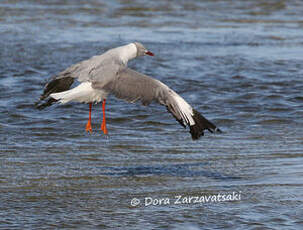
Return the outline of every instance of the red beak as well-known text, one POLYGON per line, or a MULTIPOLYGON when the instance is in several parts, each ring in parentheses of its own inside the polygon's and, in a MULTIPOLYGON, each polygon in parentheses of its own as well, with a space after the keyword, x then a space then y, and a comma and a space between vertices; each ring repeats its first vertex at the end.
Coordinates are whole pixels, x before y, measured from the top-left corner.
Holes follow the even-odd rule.
POLYGON ((154 56, 154 54, 152 52, 148 51, 146 51, 145 54, 150 56, 154 56))

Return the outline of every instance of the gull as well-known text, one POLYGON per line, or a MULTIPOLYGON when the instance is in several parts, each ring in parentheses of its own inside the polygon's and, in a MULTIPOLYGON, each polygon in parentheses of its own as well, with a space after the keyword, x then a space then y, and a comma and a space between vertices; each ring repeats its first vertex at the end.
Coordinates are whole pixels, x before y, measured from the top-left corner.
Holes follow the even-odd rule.
POLYGON ((221 130, 194 109, 179 95, 162 82, 156 79, 140 73, 127 67, 127 63, 134 58, 147 55, 154 56, 154 54, 148 50, 139 42, 134 42, 126 45, 111 49, 101 55, 95 56, 71 66, 57 75, 53 76, 49 82, 45 85, 44 90, 39 100, 36 104, 37 109, 42 109, 56 102, 63 104, 74 101, 74 102, 89 103, 89 118, 86 127, 86 132, 92 132, 91 119, 92 104, 102 102, 103 118, 101 126, 101 130, 106 134, 108 133, 106 126, 105 106, 108 95, 112 94, 117 97, 131 103, 140 101, 145 107, 154 101, 162 105, 166 106, 168 112, 170 112, 173 116, 184 128, 189 127, 191 136, 194 141, 204 135, 204 129, 213 132, 221 132, 221 130), (70 88, 75 79, 81 84, 71 89, 70 88))

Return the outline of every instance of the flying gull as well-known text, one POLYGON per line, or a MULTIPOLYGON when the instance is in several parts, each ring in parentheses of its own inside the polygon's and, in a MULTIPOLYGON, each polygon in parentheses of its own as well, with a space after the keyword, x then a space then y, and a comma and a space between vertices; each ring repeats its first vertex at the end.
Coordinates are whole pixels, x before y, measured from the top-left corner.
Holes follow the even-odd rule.
POLYGON ((65 103, 73 101, 85 103, 89 103, 89 118, 86 127, 86 132, 92 132, 91 121, 91 117, 92 103, 98 103, 102 101, 103 115, 101 129, 106 135, 108 132, 106 127, 105 108, 106 100, 108 95, 112 94, 131 103, 141 101, 144 106, 149 105, 152 101, 156 101, 162 105, 166 106, 167 109, 183 127, 189 126, 190 131, 193 141, 204 135, 204 130, 208 130, 211 132, 222 132, 217 127, 189 105, 184 99, 166 85, 160 81, 135 71, 127 67, 128 61, 140 56, 148 55, 153 56, 155 55, 146 49, 139 41, 126 45, 111 49, 99 56, 94 56, 87 60, 75 64, 51 78, 44 88, 44 91, 36 105, 37 109, 42 109, 53 104, 54 102, 65 103), (75 79, 81 83, 74 88, 70 89, 75 79))

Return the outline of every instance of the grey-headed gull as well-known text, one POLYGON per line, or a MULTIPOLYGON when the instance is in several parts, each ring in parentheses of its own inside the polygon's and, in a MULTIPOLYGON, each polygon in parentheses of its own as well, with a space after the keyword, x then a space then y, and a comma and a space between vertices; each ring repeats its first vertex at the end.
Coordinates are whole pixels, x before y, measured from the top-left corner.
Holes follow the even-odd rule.
POLYGON ((166 106, 167 109, 183 127, 189 126, 191 135, 194 141, 204 134, 204 130, 208 130, 211 132, 222 132, 217 127, 189 105, 184 99, 166 85, 160 81, 135 71, 127 67, 128 61, 140 56, 148 55, 153 56, 154 54, 146 49, 139 41, 126 45, 111 49, 101 55, 93 57, 89 59, 73 65, 52 78, 46 85, 38 103, 36 105, 37 109, 42 109, 53 104, 54 102, 65 103, 73 101, 85 103, 89 103, 89 119, 86 125, 86 132, 92 132, 91 121, 91 117, 92 103, 98 103, 102 101, 103 113, 103 119, 101 129, 106 135, 107 133, 105 114, 105 105, 108 94, 112 94, 131 103, 141 100, 143 105, 149 105, 152 101, 156 101, 162 105, 166 106), (76 78, 81 83, 74 88, 70 88, 76 78))

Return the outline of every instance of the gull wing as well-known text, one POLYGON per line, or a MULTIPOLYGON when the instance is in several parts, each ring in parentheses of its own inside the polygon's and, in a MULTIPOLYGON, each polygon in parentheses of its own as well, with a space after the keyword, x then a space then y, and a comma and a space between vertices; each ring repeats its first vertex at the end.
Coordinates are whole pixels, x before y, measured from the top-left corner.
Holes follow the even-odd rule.
MULTIPOLYGON (((189 126, 191 135, 193 139, 198 139, 202 135, 204 135, 205 128, 211 132, 220 131, 218 128, 190 106, 184 99, 166 85, 160 81, 125 67, 118 72, 116 76, 100 88, 108 92, 113 94, 118 98, 123 99, 129 102, 133 103, 137 101, 141 101, 143 105, 148 105, 152 102, 155 101, 167 107, 167 109, 183 127, 189 126)), ((99 88, 96 84, 94 87, 99 88)))

